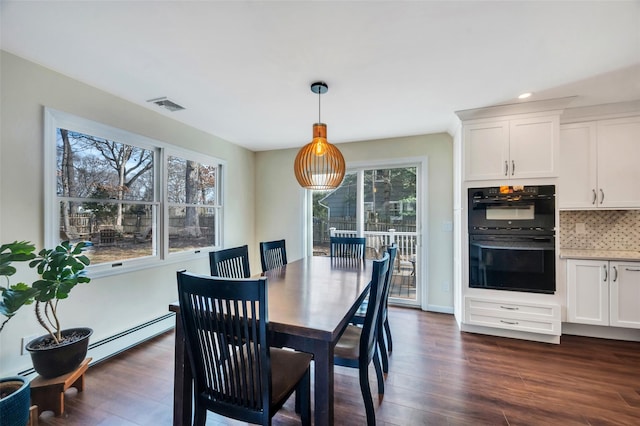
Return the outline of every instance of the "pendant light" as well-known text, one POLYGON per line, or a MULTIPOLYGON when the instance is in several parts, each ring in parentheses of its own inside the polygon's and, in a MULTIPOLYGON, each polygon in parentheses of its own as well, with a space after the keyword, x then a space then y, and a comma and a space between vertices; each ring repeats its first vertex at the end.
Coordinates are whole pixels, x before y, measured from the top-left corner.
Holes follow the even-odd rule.
POLYGON ((337 188, 341 183, 345 174, 345 161, 343 156, 337 147, 328 142, 327 137, 327 126, 320 119, 320 100, 321 94, 325 93, 329 90, 327 84, 323 82, 316 82, 311 85, 311 91, 318 94, 319 115, 318 122, 313 125, 313 138, 311 142, 300 149, 295 159, 294 168, 295 175, 297 180, 302 187, 315 190, 327 190, 337 188))

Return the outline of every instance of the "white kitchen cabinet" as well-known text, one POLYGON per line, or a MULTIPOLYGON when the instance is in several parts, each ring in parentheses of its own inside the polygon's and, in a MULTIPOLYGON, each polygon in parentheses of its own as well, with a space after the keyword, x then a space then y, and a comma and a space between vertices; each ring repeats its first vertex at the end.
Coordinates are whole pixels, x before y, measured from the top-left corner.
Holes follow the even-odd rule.
POLYGON ((640 185, 635 184, 640 181, 640 117, 632 117, 562 125, 560 129, 560 152, 559 209, 640 208, 640 185))
POLYGON ((463 136, 465 172, 465 180, 489 180, 498 179, 503 181, 513 179, 551 177, 557 176, 557 166, 559 130, 559 120, 558 115, 547 116, 489 120, 483 120, 479 122, 471 122, 463 124, 464 131, 463 136))
POLYGON ((568 322, 596 325, 632 328, 640 328, 640 262, 629 262, 597 260, 585 260, 569 259, 567 263, 567 318, 568 322))

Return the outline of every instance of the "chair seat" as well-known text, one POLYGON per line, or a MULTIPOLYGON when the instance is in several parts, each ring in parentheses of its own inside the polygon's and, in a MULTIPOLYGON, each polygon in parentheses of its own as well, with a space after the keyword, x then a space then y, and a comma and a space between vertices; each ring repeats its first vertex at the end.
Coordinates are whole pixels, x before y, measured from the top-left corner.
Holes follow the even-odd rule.
POLYGON ((359 358, 359 350, 360 340, 363 328, 352 325, 349 324, 340 338, 334 349, 334 356, 338 358, 356 360, 359 358))
POLYGON ((290 390, 305 374, 312 360, 312 355, 307 353, 271 347, 270 349, 272 376, 272 403, 284 402, 283 400, 287 395, 290 390))

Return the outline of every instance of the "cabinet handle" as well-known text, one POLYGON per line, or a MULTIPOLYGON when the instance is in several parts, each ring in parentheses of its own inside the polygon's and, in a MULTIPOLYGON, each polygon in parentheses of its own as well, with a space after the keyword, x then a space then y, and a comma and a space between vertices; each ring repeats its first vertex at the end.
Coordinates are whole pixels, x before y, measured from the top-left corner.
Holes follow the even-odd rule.
POLYGON ((635 272, 640 272, 640 269, 634 268, 625 268, 626 271, 635 272))
POLYGON ((600 200, 600 204, 603 204, 604 198, 604 193, 602 189, 600 188, 601 199, 600 200))
POLYGON ((512 166, 511 175, 513 176, 515 172, 515 162, 516 161, 512 160, 512 166))
POLYGON ((604 280, 602 281, 606 282, 608 278, 608 270, 606 265, 603 265, 604 275, 604 280))
POLYGON ((502 309, 509 310, 519 310, 519 308, 517 307, 512 307, 504 306, 500 305, 501 310, 502 309))
POLYGON ((592 205, 595 205, 597 200, 597 194, 595 189, 592 189, 593 195, 592 205))
POLYGON ((612 282, 616 282, 618 277, 618 272, 616 266, 611 267, 613 268, 614 275, 612 281, 612 282))
POLYGON ((505 170, 504 175, 507 176, 508 176, 508 163, 505 159, 505 170))
POLYGON ((520 324, 516 321, 512 321, 500 320, 501 323, 512 325, 517 325, 520 324))

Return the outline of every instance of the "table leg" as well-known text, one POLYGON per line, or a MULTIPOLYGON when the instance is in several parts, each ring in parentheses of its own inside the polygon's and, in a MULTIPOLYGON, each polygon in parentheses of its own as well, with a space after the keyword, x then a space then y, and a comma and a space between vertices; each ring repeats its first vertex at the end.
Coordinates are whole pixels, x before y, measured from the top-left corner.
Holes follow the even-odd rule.
POLYGON ((176 314, 175 338, 174 373, 174 399, 173 422, 174 426, 185 426, 191 424, 192 411, 192 376, 186 349, 184 332, 181 321, 180 314, 176 314))
POLYGON ((317 341, 315 347, 314 354, 314 379, 315 383, 314 412, 315 426, 334 425, 334 347, 330 342, 324 341, 317 341))

